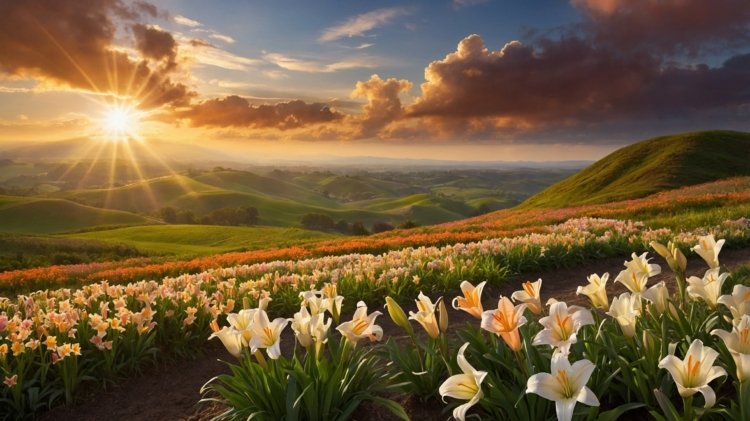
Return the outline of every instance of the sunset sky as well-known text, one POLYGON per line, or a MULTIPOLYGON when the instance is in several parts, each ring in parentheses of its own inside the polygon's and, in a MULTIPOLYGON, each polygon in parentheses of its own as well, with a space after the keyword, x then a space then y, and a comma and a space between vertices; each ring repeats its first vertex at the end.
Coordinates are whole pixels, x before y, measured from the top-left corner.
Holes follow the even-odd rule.
POLYGON ((113 131, 145 141, 158 140, 232 148, 260 156, 371 155, 416 158, 499 160, 595 159, 623 144, 660 134, 715 128, 750 130, 750 1, 744 0, 483 0, 439 0, 416 2, 355 1, 242 1, 8 0, 0 2, 0 145, 79 138, 106 139, 113 131))

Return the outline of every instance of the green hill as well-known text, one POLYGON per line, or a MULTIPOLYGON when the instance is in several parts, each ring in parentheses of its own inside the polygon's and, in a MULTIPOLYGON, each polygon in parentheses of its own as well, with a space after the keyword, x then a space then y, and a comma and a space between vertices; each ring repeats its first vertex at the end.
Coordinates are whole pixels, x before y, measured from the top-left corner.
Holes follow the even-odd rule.
POLYGON ((595 204, 641 197, 657 192, 735 176, 750 175, 750 133, 730 131, 706 131, 665 136, 643 141, 620 149, 593 164, 577 174, 557 183, 526 200, 518 207, 525 208, 555 208, 588 204, 595 204))
POLYGON ((182 257, 189 257, 222 253, 234 251, 241 251, 291 246, 304 244, 308 242, 333 238, 337 235, 294 228, 285 228, 261 226, 242 227, 193 225, 156 225, 152 226, 130 227, 65 235, 70 239, 97 240, 113 244, 123 244, 134 247, 140 252, 151 254, 167 254, 182 257))
POLYGON ((99 226, 124 225, 136 225, 152 223, 152 221, 140 216, 125 212, 115 210, 101 209, 83 205, 66 200, 19 197, 11 196, 0 196, 0 232, 13 233, 33 233, 37 234, 66 232, 99 226))

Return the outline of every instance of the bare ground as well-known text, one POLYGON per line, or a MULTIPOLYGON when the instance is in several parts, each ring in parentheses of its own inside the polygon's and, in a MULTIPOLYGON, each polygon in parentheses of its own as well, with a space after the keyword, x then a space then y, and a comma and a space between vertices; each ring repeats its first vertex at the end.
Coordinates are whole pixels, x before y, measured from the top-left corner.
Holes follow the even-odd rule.
MULTIPOLYGON (((58 420, 93 420, 122 421, 171 420, 198 421, 208 420, 222 411, 221 407, 215 404, 199 404, 201 386, 216 375, 228 373, 227 365, 220 361, 232 361, 232 357, 226 352, 218 341, 212 341, 205 349, 204 354, 194 360, 183 360, 145 370, 141 376, 126 379, 117 385, 104 389, 91 389, 84 392, 77 403, 71 406, 60 406, 42 414, 38 419, 47 421, 58 420)), ((508 296, 518 289, 521 281, 543 279, 542 302, 553 297, 561 301, 582 305, 587 305, 586 297, 575 295, 576 286, 586 284, 586 277, 593 273, 610 272, 609 297, 625 291, 625 287, 611 282, 622 268, 623 257, 598 260, 575 267, 525 274, 498 287, 487 286, 483 295, 484 308, 494 308, 500 295, 508 296)), ((441 414, 443 407, 439 402, 421 403, 407 396, 397 398, 414 420, 446 419, 448 414, 441 414)), ((720 259, 724 268, 730 270, 750 261, 750 249, 724 250, 720 259)), ((373 421, 394 419, 389 414, 367 404, 353 416, 356 420, 373 421)), ((702 276, 707 267, 698 257, 689 259, 688 275, 702 276)), ((385 316, 377 321, 383 328, 386 336, 399 336, 403 332, 385 316)), ((663 280, 674 289, 674 277, 663 262, 659 262, 663 268, 663 273, 651 279, 650 285, 663 280)), ((451 325, 458 326, 473 319, 465 313, 449 309, 451 325)), ((288 347, 294 340, 288 329, 282 342, 288 347)), ((445 295, 447 300, 457 295, 458 291, 451 291, 445 295)))

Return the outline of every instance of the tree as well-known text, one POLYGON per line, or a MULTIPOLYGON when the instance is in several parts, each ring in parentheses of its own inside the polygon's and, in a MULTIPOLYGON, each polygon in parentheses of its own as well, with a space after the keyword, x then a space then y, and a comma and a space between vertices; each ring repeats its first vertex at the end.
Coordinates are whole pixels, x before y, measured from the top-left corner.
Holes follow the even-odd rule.
POLYGON ((197 220, 195 215, 193 211, 189 210, 179 210, 176 214, 176 223, 181 224, 196 224, 197 220))
POLYGON ((409 219, 398 226, 399 229, 409 229, 414 228, 420 226, 410 219, 409 219))
POLYGON ((163 221, 167 223, 172 224, 177 222, 177 210, 172 207, 164 207, 159 210, 159 216, 163 221))
POLYGON ((374 222, 371 229, 373 233, 378 233, 393 230, 394 228, 391 224, 381 221, 377 221, 375 222, 374 222))
POLYGON ((345 220, 342 219, 337 222, 334 227, 335 230, 343 234, 349 234, 351 231, 351 227, 349 223, 345 220))
POLYGON ((361 236, 365 236, 370 234, 370 232, 365 228, 364 224, 360 221, 356 222, 355 221, 352 225, 351 231, 353 235, 361 236))
POLYGON ((333 228, 335 224, 333 220, 330 216, 322 214, 311 213, 304 215, 301 221, 302 224, 305 228, 313 230, 329 230, 333 228))

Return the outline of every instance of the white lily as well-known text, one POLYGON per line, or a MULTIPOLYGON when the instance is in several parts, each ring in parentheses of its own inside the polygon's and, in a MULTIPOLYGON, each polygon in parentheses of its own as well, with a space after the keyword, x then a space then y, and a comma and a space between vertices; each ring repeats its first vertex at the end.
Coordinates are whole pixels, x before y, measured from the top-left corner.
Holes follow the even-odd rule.
POLYGON ((707 270, 703 278, 692 276, 687 279, 688 286, 687 291, 690 297, 694 299, 701 299, 707 303, 710 308, 715 308, 720 297, 723 284, 729 275, 729 273, 719 274, 721 268, 717 267, 712 269, 707 270))
POLYGON ((313 341, 320 346, 326 342, 327 342, 327 337, 332 323, 332 319, 330 317, 326 322, 324 314, 318 314, 311 317, 309 327, 309 331, 313 341))
POLYGON ((716 378, 726 375, 726 371, 721 367, 712 365, 719 355, 717 351, 703 345, 702 341, 696 339, 691 344, 683 360, 680 359, 673 355, 669 355, 660 361, 659 368, 667 369, 671 375, 677 386, 680 396, 685 397, 689 397, 699 392, 704 396, 706 409, 712 407, 715 402, 715 391, 707 384, 716 378))
POLYGON ((676 314, 676 310, 673 305, 669 301, 669 291, 664 280, 646 290, 642 295, 643 298, 653 304, 653 308, 656 310, 657 314, 661 314, 668 309, 670 310, 672 314, 676 314))
POLYGON ((409 320, 415 320, 421 324, 431 338, 436 338, 439 336, 440 332, 436 316, 435 315, 435 304, 433 304, 429 297, 425 296, 421 291, 416 301, 418 312, 416 313, 409 311, 409 320))
POLYGON ((657 275, 661 273, 661 267, 656 264, 650 264, 649 261, 650 259, 646 257, 649 252, 645 252, 639 256, 635 253, 632 253, 630 261, 626 261, 624 265, 638 276, 645 276, 648 278, 657 275))
POLYGON ((539 316, 542 312, 542 308, 540 296, 540 292, 542 284, 542 279, 539 279, 535 282, 528 281, 522 283, 523 289, 514 292, 510 297, 515 301, 520 301, 528 306, 526 307, 535 314, 539 316))
POLYGON ((732 332, 718 329, 714 329, 710 334, 718 336, 723 340, 727 348, 730 352, 734 360, 736 366, 738 379, 741 383, 750 378, 750 315, 743 315, 737 325, 733 327, 732 332))
POLYGON ((331 309, 327 307, 330 303, 330 302, 323 299, 320 291, 311 290, 307 291, 300 292, 299 296, 303 299, 302 305, 309 307, 309 313, 312 315, 318 314, 331 309))
POLYGON ((268 356, 272 359, 277 359, 281 356, 280 343, 280 335, 289 322, 286 318, 277 318, 270 322, 266 311, 260 309, 255 313, 252 328, 253 335, 250 343, 251 351, 254 352, 259 349, 266 349, 268 356))
POLYGON ((462 400, 467 400, 468 402, 455 408, 453 412, 453 417, 458 420, 464 421, 466 416, 466 412, 484 396, 481 388, 481 384, 488 372, 475 370, 468 362, 463 354, 470 343, 467 342, 459 349, 457 357, 457 362, 463 373, 454 375, 448 378, 439 388, 439 392, 442 398, 447 396, 462 400))
POLYGON ((551 373, 539 373, 530 377, 527 382, 526 393, 534 393, 548 400, 555 402, 558 421, 568 421, 572 419, 575 406, 578 402, 591 406, 599 406, 598 398, 586 385, 595 368, 594 364, 590 361, 585 359, 577 361, 571 365, 566 355, 557 354, 552 356, 551 367, 551 373))
POLYGON ((520 351, 522 345, 518 329, 528 321, 523 315, 526 308, 526 304, 520 304, 514 307, 511 301, 506 297, 501 297, 498 303, 498 308, 495 310, 489 310, 482 313, 481 328, 501 336, 511 350, 516 352, 520 351))
POLYGON ((236 313, 231 313, 227 315, 227 321, 231 327, 241 334, 244 346, 247 346, 252 337, 252 331, 251 327, 253 322, 253 318, 258 309, 244 309, 236 313))
POLYGON ((218 337, 229 353, 236 358, 240 358, 242 353, 242 349, 247 345, 243 343, 243 338, 241 333, 232 327, 224 327, 209 336, 209 340, 215 337, 218 337))
POLYGON ((629 293, 625 292, 618 297, 613 298, 610 309, 606 314, 614 318, 620 326, 625 336, 632 338, 635 333, 636 322, 641 313, 640 298, 629 293))
POLYGON ((727 307, 732 314, 735 324, 739 322, 743 315, 750 315, 750 287, 738 284, 733 287, 732 295, 724 295, 720 296, 717 302, 727 307))
POLYGON ((593 316, 590 311, 578 306, 572 306, 568 307, 566 303, 557 301, 550 306, 549 315, 540 319, 539 322, 545 328, 533 338, 533 345, 546 344, 557 348, 560 353, 567 355, 571 344, 577 342, 577 332, 582 326, 587 325, 594 324, 593 316))
POLYGON ((352 345, 356 345, 361 339, 368 338, 372 341, 380 341, 383 335, 383 331, 381 327, 374 324, 376 318, 383 313, 376 311, 368 315, 366 305, 363 301, 359 301, 355 312, 351 321, 345 322, 339 325, 337 329, 352 345))
POLYGON ((469 281, 462 281, 460 287, 464 296, 462 297, 455 297, 452 302, 453 309, 465 311, 478 319, 482 318, 483 309, 481 299, 481 295, 486 282, 486 281, 479 283, 475 288, 469 281))
POLYGON ((322 302, 322 306, 331 312, 332 315, 337 321, 341 314, 341 308, 344 298, 343 296, 338 295, 337 290, 337 285, 334 283, 326 283, 321 290, 322 302))
POLYGON ((698 245, 695 246, 691 249, 701 256, 711 269, 718 268, 719 264, 718 256, 725 242, 724 238, 718 241, 715 240, 713 234, 700 237, 698 245))
POLYGON ((313 339, 310 331, 311 317, 306 307, 302 306, 299 312, 295 313, 291 322, 291 326, 295 334, 296 339, 302 347, 307 348, 312 344, 313 339))
POLYGON ((618 282, 622 284, 632 293, 637 294, 641 294, 647 290, 647 283, 649 278, 647 274, 639 273, 628 268, 619 273, 614 282, 618 282))
POLYGON ((590 300, 593 307, 598 308, 605 309, 609 306, 606 290, 606 285, 609 277, 609 273, 605 273, 600 277, 599 275, 595 274, 590 275, 587 279, 590 284, 583 286, 577 286, 576 295, 585 294, 590 300))

